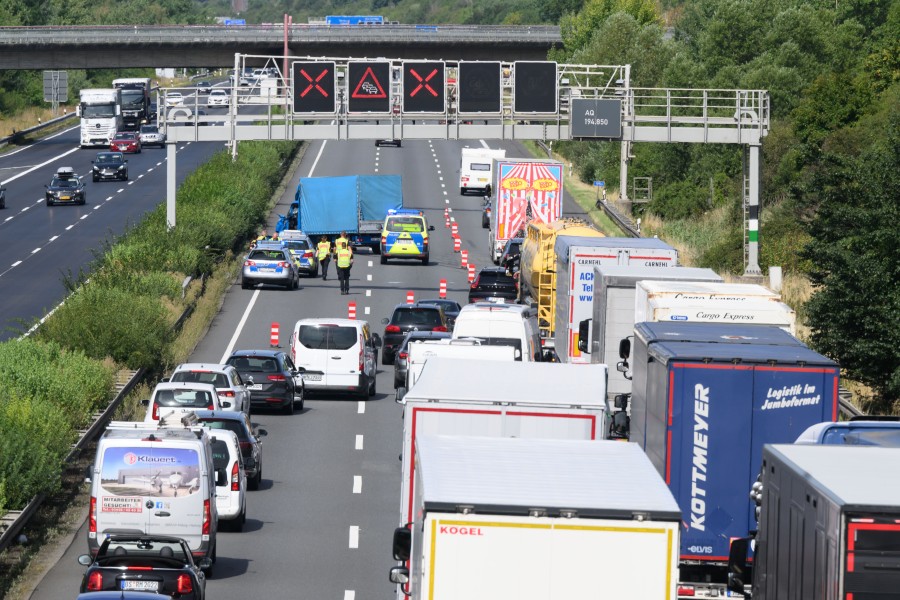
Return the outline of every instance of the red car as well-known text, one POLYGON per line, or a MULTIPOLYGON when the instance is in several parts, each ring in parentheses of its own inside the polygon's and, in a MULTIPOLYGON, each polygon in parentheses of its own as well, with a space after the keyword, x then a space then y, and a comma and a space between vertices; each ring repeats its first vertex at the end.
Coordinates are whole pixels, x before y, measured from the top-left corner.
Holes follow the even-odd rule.
POLYGON ((116 151, 126 153, 140 153, 142 148, 137 132, 117 132, 110 143, 110 151, 116 151))

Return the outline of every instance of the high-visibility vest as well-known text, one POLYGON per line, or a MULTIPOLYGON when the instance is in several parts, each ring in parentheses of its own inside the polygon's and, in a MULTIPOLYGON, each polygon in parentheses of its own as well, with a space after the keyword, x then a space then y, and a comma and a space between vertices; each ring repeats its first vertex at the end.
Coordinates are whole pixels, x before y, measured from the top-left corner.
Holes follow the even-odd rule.
POLYGON ((328 254, 330 250, 330 243, 326 241, 317 243, 317 257, 320 261, 324 259, 328 254))
POLYGON ((347 248, 342 248, 337 251, 337 267, 342 268, 346 268, 350 267, 352 258, 352 252, 347 248))
POLYGON ((346 243, 346 244, 349 250, 350 245, 348 239, 342 236, 338 237, 335 241, 335 249, 339 249, 341 246, 341 242, 346 243))

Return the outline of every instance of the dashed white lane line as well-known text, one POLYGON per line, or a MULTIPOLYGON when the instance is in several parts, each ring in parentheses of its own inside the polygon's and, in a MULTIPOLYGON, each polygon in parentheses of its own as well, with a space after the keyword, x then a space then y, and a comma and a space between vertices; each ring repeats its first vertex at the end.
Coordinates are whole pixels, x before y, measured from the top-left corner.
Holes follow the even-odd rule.
POLYGON ((32 256, 34 254, 35 254, 41 250, 41 247, 39 247, 31 251, 32 256))
POLYGON ((87 218, 90 215, 88 214, 84 214, 86 215, 82 215, 79 220, 83 220, 87 218))
POLYGON ((355 600, 355 591, 353 590, 345 590, 344 595, 344 600, 355 600))
POLYGON ((366 306, 365 308, 364 306, 364 313, 365 315, 369 315, 370 313, 370 307, 366 306))
POLYGON ((370 260, 368 262, 368 267, 372 267, 373 266, 373 262, 374 261, 370 260))
POLYGON ((360 526, 350 526, 349 531, 349 548, 353 549, 357 549, 359 545, 359 536, 360 526))
POLYGON ((14 218, 13 216, 9 216, 11 217, 7 217, 4 222, 6 222, 14 218))
POLYGON ((445 203, 448 204, 450 203, 449 199, 445 199, 445 203))
POLYGON ((364 445, 364 436, 361 434, 357 434, 355 437, 355 449, 358 450, 362 450, 364 445))
POLYGON ((97 210, 103 205, 98 204, 93 206, 93 210, 97 210))
POLYGON ((51 237, 49 240, 49 242, 52 242, 56 240, 59 236, 58 235, 51 237))
POLYGON ((74 224, 68 226, 64 229, 67 231, 71 230, 74 226, 74 224))
POLYGON ((365 412, 365 402, 363 401, 359 401, 358 404, 358 414, 364 414, 365 412))
POLYGON ((365 296, 367 297, 371 297, 372 291, 371 289, 366 289, 365 292, 365 296))
POLYGON ((22 264, 23 261, 20 260, 15 262, 10 266, 12 267, 16 267, 21 264, 22 264))
POLYGON ((372 281, 372 274, 367 274, 367 281, 372 281))
MULTIPOLYGON (((113 199, 114 197, 115 196, 110 196, 106 198, 106 201, 109 201, 113 199)), ((116 193, 120 193, 125 190, 121 189, 116 193)))
POLYGON ((362 477, 356 474, 353 478, 353 490, 352 490, 354 494, 361 494, 362 481, 362 477))

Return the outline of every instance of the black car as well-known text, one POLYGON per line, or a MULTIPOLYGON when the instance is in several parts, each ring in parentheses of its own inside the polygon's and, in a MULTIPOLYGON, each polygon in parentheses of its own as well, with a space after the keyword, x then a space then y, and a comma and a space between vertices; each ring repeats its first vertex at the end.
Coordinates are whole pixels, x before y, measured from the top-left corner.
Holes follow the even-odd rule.
POLYGON ((103 540, 95 557, 86 554, 78 557, 79 564, 88 567, 84 574, 80 592, 117 591, 121 594, 134 591, 147 592, 189 600, 203 600, 205 596, 206 577, 203 572, 212 568, 211 558, 204 558, 195 564, 190 548, 186 542, 180 538, 170 536, 135 534, 119 534, 110 536, 103 540))
POLYGON ((210 429, 226 429, 236 434, 244 461, 244 468, 248 481, 248 488, 255 491, 259 488, 262 478, 261 447, 261 437, 267 436, 267 430, 259 428, 257 424, 251 423, 249 416, 239 411, 221 411, 200 410, 194 411, 199 422, 210 429))
POLYGON ((195 84, 198 94, 209 94, 212 88, 212 84, 208 81, 200 81, 195 84))
POLYGON ((518 298, 518 284, 514 276, 507 273, 505 267, 490 267, 482 269, 471 286, 468 297, 469 303, 484 301, 502 301, 513 304, 518 298))
POLYGON ((448 328, 452 331, 456 319, 462 307, 456 301, 442 298, 438 299, 423 299, 418 302, 421 304, 434 304, 442 307, 448 323, 448 328))
POLYGON ((410 331, 406 335, 395 353, 394 368, 394 389, 406 386, 406 381, 408 366, 408 347, 411 341, 449 339, 453 336, 450 332, 434 331, 410 331))
POLYGON ((127 160, 124 158, 124 154, 120 152, 98 152, 92 163, 92 174, 93 182, 97 182, 103 180, 116 180, 127 181, 129 177, 128 172, 127 160))
POLYGON ((396 306, 390 319, 384 318, 381 322, 386 325, 383 338, 382 359, 382 365, 393 365, 396 351, 402 342, 406 334, 411 331, 427 331, 448 332, 448 326, 447 319, 441 306, 433 304, 425 304, 421 302, 413 304, 400 304, 396 306))
POLYGON ((251 392, 251 408, 256 407, 281 408, 284 413, 290 415, 294 414, 295 405, 302 410, 304 405, 304 390, 302 384, 298 385, 295 378, 302 371, 296 369, 291 359, 285 352, 274 350, 240 350, 234 352, 225 363, 235 367, 251 392))
POLYGON ((85 186, 81 179, 75 173, 73 168, 69 167, 61 167, 54 176, 50 184, 45 186, 46 190, 45 199, 47 207, 57 204, 77 204, 84 205, 86 201, 85 186))
POLYGON ((519 271, 519 267, 521 254, 521 247, 525 239, 518 237, 507 240, 499 262, 499 265, 507 270, 507 272, 514 273, 519 271))

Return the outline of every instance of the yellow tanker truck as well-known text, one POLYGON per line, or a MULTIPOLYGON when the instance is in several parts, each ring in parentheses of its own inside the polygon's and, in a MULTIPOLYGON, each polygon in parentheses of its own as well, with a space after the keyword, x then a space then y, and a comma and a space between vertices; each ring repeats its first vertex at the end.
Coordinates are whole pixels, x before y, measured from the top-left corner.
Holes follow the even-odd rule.
POLYGON ((539 326, 542 340, 552 341, 554 332, 556 288, 556 271, 557 259, 555 251, 556 238, 560 235, 583 237, 606 237, 602 233, 581 219, 565 218, 550 224, 531 222, 527 226, 521 252, 519 277, 520 293, 520 301, 527 304, 536 304, 539 326))

